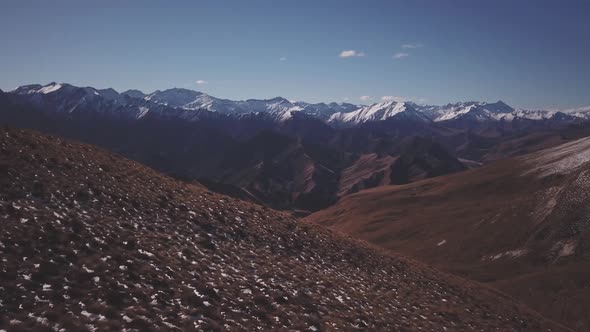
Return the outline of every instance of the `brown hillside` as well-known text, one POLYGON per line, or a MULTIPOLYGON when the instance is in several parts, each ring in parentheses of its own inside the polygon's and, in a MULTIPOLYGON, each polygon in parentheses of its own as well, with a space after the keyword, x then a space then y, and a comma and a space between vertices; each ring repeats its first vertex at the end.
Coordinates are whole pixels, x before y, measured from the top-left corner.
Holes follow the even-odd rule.
POLYGON ((502 161, 477 169, 400 186, 390 186, 363 191, 343 198, 334 206, 309 216, 307 220, 331 227, 386 248, 412 256, 450 272, 492 285, 518 298, 549 317, 582 331, 590 330, 590 252, 587 247, 590 240, 590 144, 590 138, 586 138, 518 158, 502 161))
POLYGON ((2 130, 0 134, 0 214, 2 225, 0 232, 0 329, 8 331, 45 330, 214 330, 368 330, 391 331, 397 330, 516 331, 565 330, 499 294, 408 260, 381 252, 363 243, 340 236, 315 225, 290 219, 284 215, 249 203, 210 193, 201 187, 180 183, 138 164, 93 147, 26 131, 2 130))

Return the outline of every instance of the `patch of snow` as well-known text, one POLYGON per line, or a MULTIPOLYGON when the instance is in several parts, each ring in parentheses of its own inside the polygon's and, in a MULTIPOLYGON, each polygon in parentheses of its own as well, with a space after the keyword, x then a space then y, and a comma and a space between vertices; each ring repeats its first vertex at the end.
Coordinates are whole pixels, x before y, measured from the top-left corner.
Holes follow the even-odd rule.
POLYGON ((60 84, 51 84, 46 86, 45 86, 37 91, 38 93, 47 94, 54 92, 62 88, 62 85, 60 84))
POLYGON ((589 162, 590 162, 590 137, 586 137, 578 140, 547 149, 529 156, 523 157, 524 160, 535 165, 536 166, 522 175, 527 175, 536 172, 540 172, 541 176, 545 176, 553 174, 568 174, 577 168, 589 162))
POLYGON ((139 109, 139 113, 138 113, 136 118, 139 119, 145 116, 150 110, 150 109, 146 107, 140 106, 139 109))
POLYGON ((558 254, 558 257, 564 257, 573 255, 575 252, 576 244, 573 240, 569 240, 564 243, 563 244, 558 254))

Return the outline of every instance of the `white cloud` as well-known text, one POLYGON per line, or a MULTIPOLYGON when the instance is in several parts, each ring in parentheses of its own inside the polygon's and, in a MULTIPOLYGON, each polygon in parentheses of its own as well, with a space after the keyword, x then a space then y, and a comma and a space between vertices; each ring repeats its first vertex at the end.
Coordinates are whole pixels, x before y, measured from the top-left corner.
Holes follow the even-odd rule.
POLYGON ((356 57, 361 57, 365 56, 365 53, 361 51, 351 50, 345 50, 340 53, 339 57, 343 58, 356 57))
POLYGON ((571 108, 569 109, 557 110, 565 113, 574 113, 581 112, 583 113, 590 112, 590 106, 585 106, 587 107, 571 108))
POLYGON ((369 101, 373 99, 373 97, 365 95, 364 96, 360 96, 359 99, 362 101, 369 101))
POLYGON ((287 57, 281 57, 279 60, 282 62, 287 61, 287 57))
POLYGON ((344 97, 343 99, 344 101, 348 101, 350 99, 348 97, 344 97))
POLYGON ((203 85, 208 84, 208 82, 204 80, 198 80, 194 82, 198 85, 203 85))
POLYGON ((407 101, 407 98, 399 96, 382 96, 381 99, 383 101, 391 101, 402 102, 407 101))
POLYGON ((393 56, 394 59, 402 59, 408 57, 409 55, 408 53, 400 52, 399 53, 395 53, 393 56))
POLYGON ((407 49, 414 49, 423 47, 423 45, 421 44, 405 44, 401 45, 402 48, 407 49))

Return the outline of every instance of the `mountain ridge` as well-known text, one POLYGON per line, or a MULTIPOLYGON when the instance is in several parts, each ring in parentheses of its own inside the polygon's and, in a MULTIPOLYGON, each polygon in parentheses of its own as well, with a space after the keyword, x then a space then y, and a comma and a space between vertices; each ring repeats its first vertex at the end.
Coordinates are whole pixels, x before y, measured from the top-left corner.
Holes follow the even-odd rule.
MULTIPOLYGON (((371 104, 367 106, 344 103, 319 103, 313 104, 300 101, 293 102, 281 97, 277 97, 269 99, 250 99, 238 101, 217 98, 201 92, 184 88, 172 88, 164 90, 159 90, 146 94, 138 90, 129 90, 119 93, 110 88, 104 89, 98 89, 87 87, 88 91, 112 100, 126 96, 136 99, 142 99, 156 104, 184 110, 205 110, 227 114, 239 114, 257 112, 267 112, 273 114, 277 120, 283 121, 290 118, 293 112, 303 112, 317 117, 330 124, 351 126, 373 121, 386 120, 406 111, 413 114, 413 118, 440 122, 460 119, 468 116, 476 121, 511 121, 515 118, 522 118, 534 120, 551 119, 556 113, 567 114, 573 118, 590 119, 590 113, 585 108, 573 109, 566 112, 551 110, 527 110, 513 108, 501 101, 492 103, 471 101, 467 102, 450 103, 442 106, 428 105, 420 105, 412 102, 392 101, 371 104)), ((19 87, 9 92, 17 94, 49 94, 59 91, 62 87, 70 88, 75 86, 65 83, 57 83, 53 82, 44 86, 39 84, 32 84, 19 87)))

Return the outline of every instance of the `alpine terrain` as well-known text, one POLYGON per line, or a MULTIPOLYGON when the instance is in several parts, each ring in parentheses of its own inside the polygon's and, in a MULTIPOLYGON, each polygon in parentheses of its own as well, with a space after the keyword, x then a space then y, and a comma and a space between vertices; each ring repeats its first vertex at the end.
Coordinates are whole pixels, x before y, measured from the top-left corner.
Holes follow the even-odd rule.
POLYGON ((306 220, 321 224, 428 263, 452 273, 490 285, 520 300, 549 317, 582 332, 590 328, 590 264, 587 244, 590 239, 590 138, 586 137, 520 157, 502 160, 483 167, 451 175, 428 179, 404 185, 380 187, 359 192, 345 197, 332 207, 309 216, 306 220))
POLYGON ((345 330, 568 331, 565 327, 547 320, 502 294, 306 222, 294 220, 285 214, 243 201, 213 193, 201 186, 176 181, 139 164, 94 147, 29 131, 3 129, 0 133, 0 167, 4 176, 0 180, 0 209, 3 227, 0 233, 1 277, 0 298, 0 328, 7 331, 40 330, 132 330, 136 331, 167 330, 345 330))
POLYGON ((34 129, 98 145, 147 165, 179 179, 200 182, 210 189, 278 209, 305 215, 329 206, 342 197, 362 189, 391 184, 399 184, 456 172, 509 156, 522 154, 563 143, 590 133, 586 121, 590 113, 579 110, 564 112, 515 109, 504 103, 466 102, 441 106, 421 105, 409 102, 387 101, 368 106, 339 103, 311 103, 289 101, 283 98, 237 101, 216 98, 201 92, 177 88, 145 94, 134 89, 120 93, 112 89, 98 89, 61 83, 23 85, 9 92, 0 93, 0 124, 34 129))

